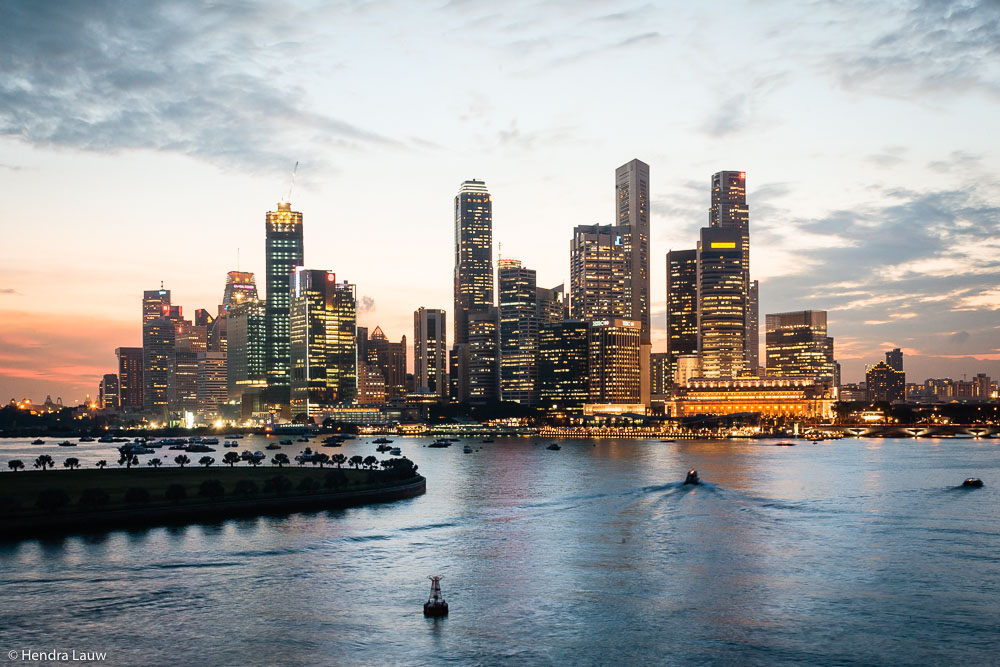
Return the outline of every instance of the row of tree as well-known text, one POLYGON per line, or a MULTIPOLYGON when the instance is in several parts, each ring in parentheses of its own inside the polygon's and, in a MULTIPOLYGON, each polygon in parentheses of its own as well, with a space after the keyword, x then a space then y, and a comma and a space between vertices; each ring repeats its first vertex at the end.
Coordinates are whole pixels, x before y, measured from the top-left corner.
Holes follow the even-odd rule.
MULTIPOLYGON (((354 455, 349 458, 343 454, 328 455, 324 453, 318 453, 310 456, 308 460, 300 458, 299 465, 303 465, 307 462, 324 467, 328 464, 334 464, 339 468, 346 464, 356 469, 369 469, 374 470, 380 467, 384 469, 393 467, 392 462, 404 459, 391 459, 380 462, 375 456, 354 455)), ((50 455, 39 455, 33 462, 33 468, 44 470, 55 467, 55 462, 50 455)), ((128 452, 122 452, 117 465, 130 468, 134 465, 139 465, 138 455, 128 452)), ((279 453, 270 459, 271 464, 279 468, 292 463, 286 453, 279 453)), ((222 463, 233 467, 243 459, 235 452, 227 452, 222 459, 222 463)), ((82 467, 79 458, 69 457, 63 461, 63 466, 71 470, 82 467)), ((8 468, 15 472, 25 468, 24 462, 19 459, 8 460, 8 468)), ((173 461, 181 468, 191 463, 191 459, 185 455, 177 455, 173 461)), ((202 456, 197 463, 207 468, 216 463, 216 458, 209 456, 202 456)), ((146 465, 157 468, 163 464, 161 458, 151 458, 146 465)), ((245 461, 255 468, 263 463, 263 459, 250 458, 245 461)), ((102 469, 108 466, 107 460, 100 460, 94 465, 102 469)))

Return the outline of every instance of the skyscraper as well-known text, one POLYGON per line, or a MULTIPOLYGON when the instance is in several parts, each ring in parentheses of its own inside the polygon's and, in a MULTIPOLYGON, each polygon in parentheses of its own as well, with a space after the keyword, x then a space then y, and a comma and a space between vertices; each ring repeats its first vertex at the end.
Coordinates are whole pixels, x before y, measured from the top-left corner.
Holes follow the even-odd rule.
POLYGON ((626 252, 629 257, 628 286, 630 305, 627 317, 640 323, 640 402, 649 406, 649 370, 651 347, 650 302, 650 232, 649 165, 635 158, 615 171, 618 225, 624 227, 626 252))
POLYGON ((236 305, 249 301, 259 301, 254 272, 230 271, 227 274, 222 303, 223 310, 229 311, 236 305))
POLYGON ((417 391, 427 393, 435 394, 442 398, 448 396, 447 374, 446 312, 442 309, 427 309, 421 306, 414 314, 414 369, 417 391))
POLYGON ((892 367, 888 363, 881 361, 876 364, 867 368, 866 373, 867 401, 888 402, 905 400, 905 373, 892 367))
POLYGON ((767 370, 767 375, 783 377, 804 377, 833 382, 836 374, 833 353, 833 339, 827 336, 827 312, 807 310, 773 314, 767 314, 765 319, 766 333, 765 339, 767 370))
POLYGON ((118 361, 119 391, 119 403, 121 408, 126 411, 138 411, 143 409, 143 347, 119 347, 114 350, 118 361))
POLYGON ((494 293, 492 255, 492 202, 490 194, 483 181, 469 180, 462 183, 454 202, 455 214, 454 225, 454 310, 455 344, 468 343, 468 313, 487 308, 494 304, 494 293))
POLYGON ((227 324, 227 383, 229 399, 240 402, 244 392, 251 389, 256 391, 266 386, 265 357, 266 314, 264 304, 254 299, 248 299, 238 303, 232 304, 226 314, 227 324))
POLYGON ((590 322, 588 371, 589 379, 589 403, 602 404, 639 404, 641 395, 641 381, 639 361, 641 327, 639 321, 615 319, 590 322))
POLYGON ((389 400, 406 395, 406 372, 407 363, 406 356, 406 338, 402 335, 401 342, 395 343, 390 341, 378 325, 372 332, 365 346, 366 356, 364 360, 369 368, 376 369, 383 375, 386 394, 389 400))
POLYGON ((120 406, 120 395, 118 375, 113 373, 104 375, 99 386, 99 404, 102 409, 112 409, 117 410, 120 406))
POLYGON ((546 323, 541 326, 539 336, 539 394, 541 403, 551 412, 562 413, 579 413, 588 399, 590 390, 589 377, 589 326, 585 321, 567 321, 546 323))
MULTIPOLYGON (((170 394, 172 390, 175 359, 175 323, 168 318, 160 316, 151 319, 143 324, 143 365, 142 374, 144 386, 142 394, 144 413, 155 419, 166 419, 170 394)), ((168 312, 170 307, 166 306, 168 312)))
POLYGON ((142 313, 142 319, 143 325, 151 320, 169 313, 169 309, 171 302, 170 291, 162 288, 158 290, 148 290, 143 292, 142 313))
POLYGON ((204 416, 216 415, 219 411, 219 405, 225 403, 228 397, 227 384, 227 364, 226 353, 214 351, 197 352, 197 367, 196 379, 198 410, 204 416))
POLYGON ((174 322, 176 328, 173 379, 170 387, 168 403, 171 410, 183 413, 199 411, 198 388, 198 354, 207 351, 207 339, 208 327, 203 316, 200 320, 203 324, 194 324, 190 321, 181 319, 174 322))
POLYGON ((746 172, 738 171, 721 171, 712 175, 711 186, 710 227, 737 230, 739 234, 738 244, 741 254, 744 325, 743 341, 744 355, 743 370, 756 375, 759 362, 759 321, 756 289, 752 287, 749 277, 750 273, 749 211, 746 195, 746 172))
POLYGON ((500 400, 499 361, 499 326, 497 309, 493 306, 469 312, 468 317, 468 327, 467 396, 460 400, 476 403, 485 403, 500 400))
POLYGON ((895 348, 885 353, 886 363, 889 367, 897 371, 903 372, 903 354, 900 348, 895 348))
POLYGON ((607 225, 583 225, 575 227, 570 248, 571 265, 570 308, 571 316, 578 320, 592 320, 610 317, 626 317, 631 308, 628 289, 628 256, 624 242, 625 229, 619 226, 607 225))
POLYGON ((536 288, 536 309, 539 326, 546 324, 562 322, 569 317, 568 303, 565 297, 565 285, 561 284, 552 288, 536 288))
POLYGON ((272 405, 287 405, 290 398, 290 313, 291 277, 295 267, 304 265, 303 226, 302 213, 292 211, 290 202, 278 202, 277 210, 266 214, 266 285, 267 291, 266 314, 266 370, 268 385, 268 402, 272 405))
POLYGON ((538 326, 536 272, 523 266, 518 259, 501 259, 498 263, 498 293, 500 328, 500 379, 502 400, 520 403, 533 406, 538 400, 538 326))
POLYGON ((732 228, 712 227, 702 229, 698 250, 698 308, 699 336, 698 341, 703 376, 731 378, 742 374, 745 362, 745 330, 746 326, 744 276, 741 258, 741 231, 732 228))
POLYGON ((698 254, 696 249, 668 251, 666 261, 666 320, 667 350, 666 367, 663 371, 667 387, 672 384, 677 368, 677 360, 680 355, 696 355, 698 351, 698 254))

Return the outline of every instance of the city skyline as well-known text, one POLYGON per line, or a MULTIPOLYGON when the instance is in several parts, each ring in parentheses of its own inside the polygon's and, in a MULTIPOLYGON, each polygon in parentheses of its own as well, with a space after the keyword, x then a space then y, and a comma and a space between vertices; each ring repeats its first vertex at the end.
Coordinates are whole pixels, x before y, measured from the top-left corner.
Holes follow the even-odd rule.
MULTIPOLYGON (((708 217, 710 175, 723 170, 745 170, 751 218, 751 279, 760 281, 760 314, 825 309, 845 382, 854 382, 890 348, 904 348, 908 379, 1000 373, 1000 343, 997 245, 998 157, 978 134, 997 109, 995 75, 973 67, 985 46, 964 35, 994 14, 915 7, 896 15, 859 7, 821 8, 819 18, 855 51, 831 54, 832 37, 806 49, 805 66, 788 63, 789 40, 765 47, 751 43, 800 11, 786 7, 782 17, 751 16, 746 7, 721 20, 723 34, 735 34, 738 17, 749 18, 746 34, 732 41, 741 63, 722 73, 727 54, 692 49, 705 16, 655 7, 614 14, 591 7, 567 9, 580 35, 601 34, 602 51, 576 49, 580 36, 555 33, 555 15, 487 36, 485 45, 470 44, 459 30, 487 16, 475 3, 433 10, 405 9, 420 26, 440 17, 440 39, 491 71, 494 88, 474 83, 444 98, 442 119, 420 122, 425 96, 408 85, 392 93, 419 109, 397 128, 397 114, 372 110, 380 95, 367 90, 355 104, 334 104, 343 120, 318 112, 325 100, 316 83, 339 82, 352 91, 366 71, 356 63, 310 75, 311 68, 273 68, 278 54, 253 45, 272 68, 216 63, 194 78, 210 93, 211 111, 196 130, 177 126, 166 90, 196 102, 198 96, 132 50, 109 62, 66 33, 80 7, 67 6, 42 14, 29 7, 5 7, 0 29, 12 45, 5 69, 29 84, 10 87, 0 119, 1 173, 10 206, 0 273, 0 387, 10 397, 84 399, 117 364, 113 349, 142 344, 135 306, 143 291, 165 282, 175 305, 214 312, 226 274, 237 269, 266 277, 260 222, 287 190, 291 164, 302 160, 291 204, 303 214, 307 266, 335 271, 358 286, 358 325, 382 328, 393 341, 409 333, 415 308, 450 308, 452 201, 457 185, 472 178, 486 181, 493 199, 493 266, 502 252, 537 272, 538 285, 569 284, 568 242, 576 225, 615 223, 613 171, 635 157, 650 164, 652 352, 665 351, 665 253, 692 248, 708 217), (647 60, 681 93, 694 95, 692 109, 660 117, 655 96, 628 127, 605 123, 611 110, 584 81, 609 82, 612 70, 647 60), (223 117, 229 101, 221 76, 228 66, 262 83, 270 71, 291 73, 264 100, 299 91, 271 109, 293 117, 287 124, 258 106, 267 136, 249 131, 251 116, 223 117), (81 71, 102 91, 129 91, 116 108, 80 92, 86 114, 58 105, 81 71), (561 78, 577 84, 569 105, 544 94, 535 112, 513 102, 561 78), (137 120, 138 99, 153 100, 149 134, 101 133, 137 120), (909 64, 889 59, 929 40, 921 28, 944 25, 936 58, 916 49, 909 64), (876 48, 865 76, 859 75, 863 48, 893 34, 900 45, 876 48), (40 29, 68 45, 69 59, 47 42, 23 42, 40 29), (867 19, 857 38, 843 38, 851 11, 867 19), (857 125, 836 118, 848 106, 865 122, 857 125), (830 109, 788 100, 805 92, 830 109), (702 56, 698 82, 681 71, 702 56), (519 37, 535 41, 519 55, 510 45, 519 37), (45 66, 21 54, 52 55, 45 66), (808 124, 792 117, 811 108, 808 124)), ((140 33, 207 39, 207 17, 190 25, 152 5, 114 16, 88 15, 109 34, 94 43, 119 45, 140 33)), ((318 40, 322 31, 307 26, 302 12, 358 28, 340 49, 365 36, 363 13, 306 8, 274 22, 274 31, 298 23, 303 43, 318 40)), ((199 64, 251 28, 218 8, 214 20, 234 19, 216 47, 199 56, 170 46, 162 57, 173 65, 199 64)), ((406 44, 424 58, 436 52, 431 39, 413 34, 406 44)), ((440 91, 455 67, 445 64, 429 78, 429 91, 440 91)), ((378 65, 403 64, 394 46, 378 65)))

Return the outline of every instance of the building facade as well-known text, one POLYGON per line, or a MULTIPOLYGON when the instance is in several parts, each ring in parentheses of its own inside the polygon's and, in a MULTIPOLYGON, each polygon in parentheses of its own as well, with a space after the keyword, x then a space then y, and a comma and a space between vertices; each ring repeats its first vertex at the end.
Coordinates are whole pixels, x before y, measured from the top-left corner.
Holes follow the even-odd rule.
POLYGON ((834 382, 836 377, 833 339, 827 335, 827 312, 808 310, 771 314, 767 314, 765 319, 766 371, 768 376, 795 377, 805 377, 834 382))
POLYGON ((378 369, 383 375, 388 400, 404 396, 406 392, 407 345, 405 335, 399 343, 390 342, 380 327, 376 326, 372 332, 365 346, 366 355, 364 359, 369 368, 378 369))
POLYGON ((538 402, 538 318, 536 272, 523 266, 518 259, 500 259, 498 265, 498 293, 501 400, 533 405, 538 402))
POLYGON ((831 382, 817 381, 807 378, 744 377, 740 378, 698 378, 690 380, 684 387, 675 387, 675 398, 667 404, 672 417, 690 417, 698 415, 718 415, 758 413, 766 417, 784 417, 829 420, 833 415, 833 407, 837 399, 836 391, 831 382))
POLYGON ((566 320, 561 322, 542 324, 539 334, 539 395, 541 404, 549 411, 576 414, 581 412, 590 395, 589 365, 590 345, 588 323, 583 321, 566 320))
POLYGON ((626 230, 622 227, 610 225, 583 225, 575 227, 570 247, 570 313, 574 320, 592 320, 610 317, 626 318, 631 307, 628 289, 628 264, 629 256, 626 250, 624 238, 626 230))
POLYGON ((227 389, 230 400, 240 402, 244 393, 250 388, 257 393, 266 385, 265 347, 266 325, 266 305, 252 298, 230 305, 226 315, 227 323, 227 345, 225 354, 227 359, 227 389))
POLYGON ((454 340, 456 344, 468 343, 468 313, 494 306, 492 248, 492 198, 484 182, 473 179, 462 183, 454 202, 454 340))
POLYGON ((219 406, 227 402, 228 398, 227 375, 227 358, 225 352, 217 351, 198 352, 197 359, 197 400, 199 413, 204 416, 214 416, 219 414, 219 406))
POLYGON ((891 402, 905 400, 905 373, 894 368, 884 361, 880 361, 876 364, 867 368, 866 373, 867 400, 871 402, 891 402))
POLYGON ((123 411, 141 411, 143 407, 143 347, 119 347, 114 350, 118 361, 119 395, 119 405, 123 411))
POLYGON ((672 251, 668 252, 666 258, 666 302, 667 370, 668 384, 672 384, 677 370, 677 358, 681 355, 698 355, 698 251, 694 249, 672 251))
POLYGON ((290 397, 290 307, 293 271, 304 264, 303 217, 301 212, 292 211, 290 202, 278 202, 277 211, 266 212, 266 307, 265 364, 268 387, 268 402, 273 406, 287 405, 290 397))
POLYGON ((414 372, 417 391, 436 395, 442 398, 448 397, 447 372, 447 355, 446 314, 443 309, 427 309, 422 307, 414 312, 414 372))
POLYGON ((615 318, 589 322, 589 339, 588 362, 589 390, 588 403, 601 404, 639 404, 641 395, 641 380, 639 363, 640 347, 640 325, 639 321, 615 318))
POLYGON ((745 330, 746 326, 744 276, 741 249, 741 232, 736 228, 713 227, 702 229, 698 250, 698 347, 704 376, 729 378, 741 375, 744 369, 745 357, 745 330))
POLYGON ((461 402, 486 403, 500 400, 499 356, 499 321, 497 309, 492 306, 485 309, 473 311, 468 314, 468 327, 467 396, 461 402))
POLYGON ((99 404, 102 409, 107 409, 116 410, 120 408, 120 395, 118 374, 105 374, 99 384, 99 404))

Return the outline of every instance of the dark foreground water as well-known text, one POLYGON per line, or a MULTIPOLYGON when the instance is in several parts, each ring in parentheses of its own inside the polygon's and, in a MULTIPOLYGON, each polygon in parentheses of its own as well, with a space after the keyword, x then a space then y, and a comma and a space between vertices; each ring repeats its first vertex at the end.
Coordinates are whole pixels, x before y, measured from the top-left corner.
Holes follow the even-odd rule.
MULTIPOLYGON (((783 448, 766 441, 659 442, 566 440, 558 453, 526 438, 474 445, 480 451, 424 448, 429 439, 395 439, 428 477, 428 494, 414 500, 347 510, 0 544, 0 658, 11 649, 108 651, 107 664, 163 665, 604 664, 997 664, 1000 641, 1000 440, 850 440, 783 448), (431 621, 420 614, 431 574, 441 573, 451 617, 431 621), (709 483, 693 489, 679 483, 690 465, 709 483), (955 488, 970 474, 985 479, 983 490, 955 488)), ((111 458, 108 445, 82 445, 55 457, 111 458)), ((0 445, 0 467, 17 452, 25 459, 44 450, 9 441, 0 445)), ((366 439, 345 445, 344 454, 374 452, 366 439)), ((263 446, 245 439, 240 448, 263 446)))

